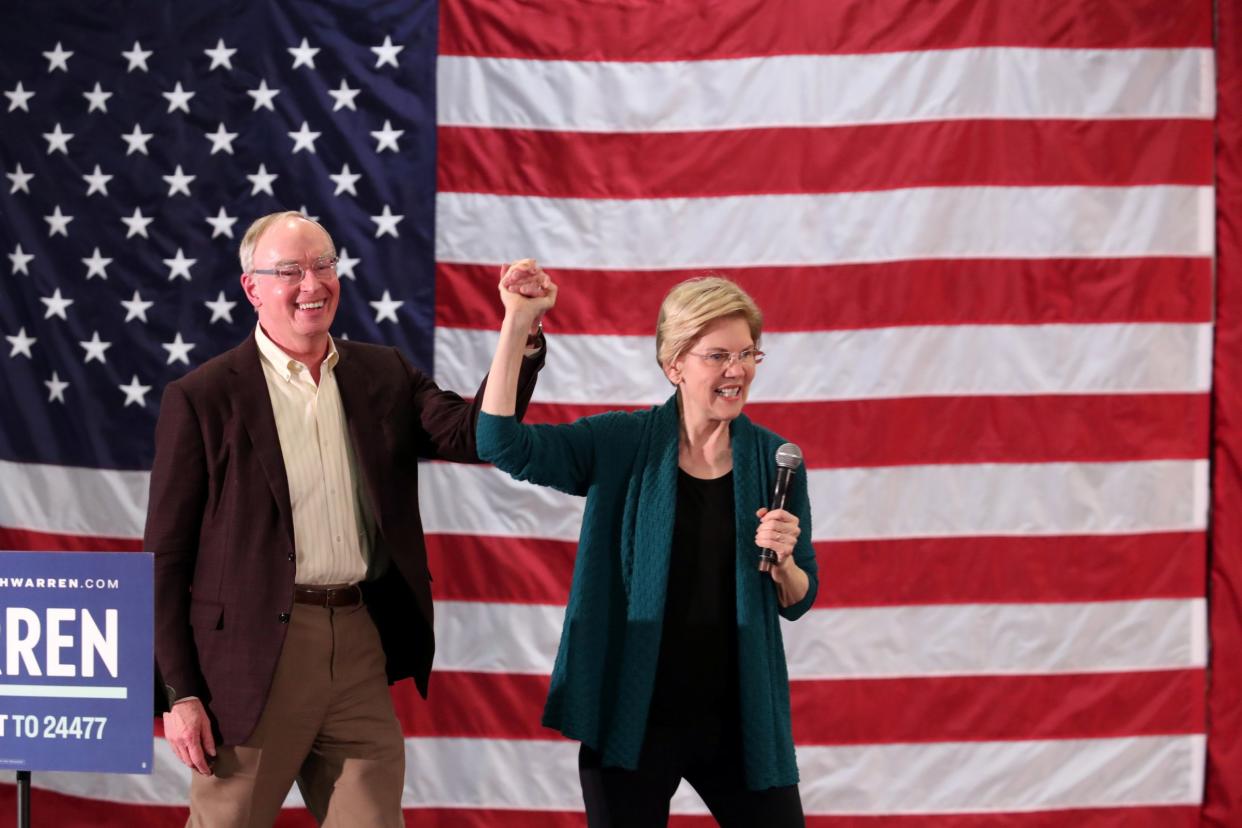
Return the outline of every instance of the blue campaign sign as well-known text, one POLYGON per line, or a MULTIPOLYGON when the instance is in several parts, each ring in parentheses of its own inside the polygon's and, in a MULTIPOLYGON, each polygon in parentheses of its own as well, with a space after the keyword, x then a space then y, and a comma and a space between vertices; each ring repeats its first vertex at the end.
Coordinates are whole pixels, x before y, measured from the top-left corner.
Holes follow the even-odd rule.
POLYGON ((0 770, 150 773, 152 760, 153 632, 152 555, 146 553, 0 552, 0 770))

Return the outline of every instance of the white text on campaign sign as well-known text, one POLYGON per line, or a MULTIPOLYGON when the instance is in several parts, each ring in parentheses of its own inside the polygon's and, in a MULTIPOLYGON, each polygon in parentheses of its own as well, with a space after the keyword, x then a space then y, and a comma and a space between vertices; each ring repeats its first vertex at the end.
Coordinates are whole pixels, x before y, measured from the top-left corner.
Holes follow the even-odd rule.
POLYGON ((151 555, 143 553, 0 552, 0 699, 0 769, 57 770, 147 773, 151 768, 153 693, 151 555))

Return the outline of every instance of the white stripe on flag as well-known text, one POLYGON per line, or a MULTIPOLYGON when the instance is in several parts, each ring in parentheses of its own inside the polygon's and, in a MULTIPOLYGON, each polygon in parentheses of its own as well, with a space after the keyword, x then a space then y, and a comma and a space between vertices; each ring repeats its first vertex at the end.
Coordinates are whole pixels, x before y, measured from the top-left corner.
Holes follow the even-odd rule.
POLYGON ((59 534, 128 538, 141 537, 146 514, 149 474, 145 471, 126 471, 37 464, 27 464, 0 460, 0 526, 59 534))
MULTIPOLYGON (((1207 461, 1162 460, 1108 463, 963 464, 824 469, 808 471, 815 540, 998 535, 1057 535, 1202 530, 1206 523, 1207 461), (900 509, 874 510, 875 502, 900 504, 900 509)), ((546 488, 517 482, 492 467, 424 462, 420 469, 420 505, 426 532, 535 537, 572 541, 578 538, 583 500, 546 488)), ((62 467, 49 488, 47 466, 0 462, 0 488, 9 493, 42 492, 45 496, 26 505, 18 528, 41 532, 140 539, 147 501, 147 473, 62 467)), ((0 507, 0 525, 14 526, 12 515, 0 507)))
MULTIPOLYGON (((1205 605, 1204 599, 1028 604, 958 604, 813 610, 798 621, 782 625, 791 679, 856 679, 975 675, 1013 675, 1179 669, 1204 666, 1206 660, 1205 605)), ((550 675, 565 612, 562 606, 453 601, 438 601, 437 606, 437 670, 550 675)))
POLYGON ((966 48, 962 49, 853 55, 794 55, 723 60, 588 62, 442 56, 437 59, 437 118, 444 125, 606 132, 656 132, 765 127, 832 126, 972 118, 1210 118, 1214 112, 1214 65, 1210 49, 1108 49, 966 48))
POLYGON ((436 257, 441 262, 498 263, 531 253, 549 268, 649 270, 856 263, 949 258, 1078 258, 1211 255, 1211 187, 1157 185, 1128 187, 934 187, 825 194, 763 194, 712 198, 594 199, 441 192, 437 194, 436 257))
MULTIPOLYGON (((812 540, 873 539, 916 537, 1109 534, 1202 530, 1206 524, 1207 461, 1168 460, 1107 463, 963 464, 827 469, 812 469, 807 473, 813 519, 812 540), (877 503, 889 504, 887 509, 875 509, 877 503)), ((436 533, 534 537, 571 541, 577 540, 584 500, 543 487, 516 482, 494 468, 440 463, 424 465, 420 471, 420 500, 425 530, 436 533)))
MULTIPOLYGON (((1198 735, 1097 739, 799 747, 800 793, 808 815, 1030 811, 1047 809, 1192 804, 1199 801, 1203 779, 1204 738, 1198 735)), ((507 740, 448 738, 407 738, 404 808, 485 808, 578 811, 582 809, 577 770, 577 743, 565 740, 507 740)), ((188 805, 189 771, 177 761, 164 739, 155 739, 155 769, 151 776, 58 773, 34 773, 34 787, 77 797, 134 804, 188 805)), ((674 813, 707 813, 703 804, 685 784, 673 798, 674 813)), ((285 807, 301 807, 302 801, 295 786, 285 800, 285 807)))
MULTIPOLYGON (((1213 338, 1210 324, 1126 323, 1090 324, 917 326, 764 334, 761 344, 770 357, 756 374, 749 399, 758 403, 935 396, 1144 393, 1206 393, 1213 338)), ((533 399, 540 402, 652 405, 664 402, 674 390, 656 365, 654 336, 553 334, 549 335, 549 367, 541 372, 533 399)), ((435 333, 436 377, 441 386, 469 394, 489 368, 498 335, 495 331, 440 326, 435 333)))

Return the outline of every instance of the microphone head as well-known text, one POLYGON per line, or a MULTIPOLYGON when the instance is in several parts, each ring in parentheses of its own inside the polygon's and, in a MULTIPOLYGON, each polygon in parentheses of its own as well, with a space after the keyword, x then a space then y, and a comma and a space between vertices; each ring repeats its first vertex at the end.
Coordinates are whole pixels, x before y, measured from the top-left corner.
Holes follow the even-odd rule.
POLYGON ((784 443, 776 450, 776 465, 781 468, 796 469, 802 464, 803 460, 802 453, 798 446, 792 443, 784 443))

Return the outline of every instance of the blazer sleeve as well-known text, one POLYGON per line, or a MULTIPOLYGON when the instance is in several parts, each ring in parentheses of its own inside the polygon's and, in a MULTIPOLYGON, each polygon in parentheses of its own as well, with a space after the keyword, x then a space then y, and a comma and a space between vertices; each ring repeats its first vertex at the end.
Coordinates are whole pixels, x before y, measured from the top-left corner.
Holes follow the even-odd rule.
MULTIPOLYGON (((487 378, 483 379, 472 401, 467 401, 454 392, 442 389, 429 377, 411 366, 404 356, 397 351, 398 358, 413 390, 415 408, 420 429, 419 437, 419 455, 425 458, 471 463, 480 462, 476 441, 477 425, 487 378)), ((540 352, 523 358, 519 376, 516 405, 517 420, 523 418, 533 394, 539 372, 545 361, 546 347, 541 347, 540 352)))
POLYGON ((150 479, 150 488, 143 549, 154 554, 154 641, 157 672, 164 682, 168 705, 177 698, 194 695, 205 698, 207 689, 198 661, 190 623, 190 594, 207 494, 208 475, 205 450, 199 423, 190 400, 178 383, 170 383, 164 391, 155 433, 155 454, 150 479))

